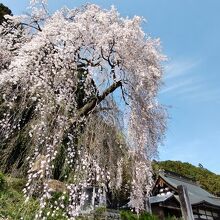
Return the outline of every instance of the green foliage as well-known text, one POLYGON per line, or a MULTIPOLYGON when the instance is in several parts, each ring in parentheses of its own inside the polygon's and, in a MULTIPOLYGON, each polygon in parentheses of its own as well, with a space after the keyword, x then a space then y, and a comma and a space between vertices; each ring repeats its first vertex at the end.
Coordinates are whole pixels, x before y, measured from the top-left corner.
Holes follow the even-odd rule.
MULTIPOLYGON (((121 218, 121 220, 159 220, 159 218, 158 217, 146 212, 144 212, 139 215, 137 215, 130 211, 126 211, 124 210, 120 212, 121 218)), ((177 218, 175 217, 169 217, 165 218, 165 220, 177 220, 177 218)))
POLYGON ((153 168, 156 174, 161 169, 172 171, 192 179, 194 181, 198 182, 201 186, 203 188, 213 194, 217 196, 220 196, 220 175, 218 175, 206 169, 200 164, 199 163, 199 167, 193 166, 193 165, 189 163, 185 163, 178 161, 173 161, 167 160, 169 161, 163 161, 159 162, 155 161, 153 163, 153 168))
POLYGON ((103 207, 99 207, 95 209, 95 214, 97 215, 101 215, 107 211, 105 210, 107 210, 105 206, 101 206, 103 207))
POLYGON ((7 176, 7 184, 9 188, 9 189, 13 189, 19 192, 21 192, 23 189, 26 183, 26 180, 24 179, 16 178, 10 177, 12 176, 7 176))
POLYGON ((120 212, 121 219, 124 220, 160 220, 157 217, 148 213, 144 212, 139 215, 136 214, 130 211, 126 211, 124 210, 120 212))
POLYGON ((6 186, 6 182, 4 174, 0 172, 0 191, 4 190, 6 186))
MULTIPOLYGON (((0 191, 0 219, 17 220, 17 219, 30 220, 34 219, 36 212, 39 208, 39 203, 36 199, 32 198, 26 203, 22 191, 23 187, 24 188, 26 181, 25 179, 13 178, 9 176, 6 176, 0 172, 0 180, 1 186, 5 185, 0 191)), ((66 220, 67 218, 63 216, 63 210, 59 210, 55 212, 55 216, 51 216, 53 209, 49 208, 49 206, 53 206, 55 201, 59 201, 60 197, 64 194, 60 192, 55 192, 52 194, 52 198, 48 206, 43 212, 44 216, 50 213, 46 220, 66 220)), ((98 220, 100 215, 101 215, 106 211, 106 207, 100 207, 95 210, 94 214, 94 218, 98 220)), ((66 204, 68 200, 68 196, 65 196, 64 203, 66 204)), ((82 220, 83 219, 88 219, 80 216, 78 219, 82 220)))
POLYGON ((32 199, 27 203, 25 203, 25 198, 24 198, 21 190, 23 189, 26 181, 22 179, 13 178, 5 176, 5 175, 0 172, 0 187, 1 185, 0 194, 0 220, 1 218, 14 219, 19 219, 23 216, 25 220, 34 219, 34 213, 38 206, 38 203, 33 199, 32 199))
POLYGON ((0 4, 0 23, 1 25, 4 20, 4 15, 8 14, 11 15, 12 15, 12 13, 10 9, 6 6, 1 3, 0 4))
POLYGON ((158 220, 158 217, 145 212, 143 213, 139 216, 139 220, 158 220))
POLYGON ((137 219, 137 216, 133 213, 130 211, 121 211, 120 216, 121 214, 121 219, 124 220, 133 220, 137 219))
MULTIPOLYGON (((33 198, 32 198, 27 202, 25 202, 25 199, 23 195, 22 190, 25 186, 26 180, 22 179, 14 178, 5 176, 5 175, 0 172, 0 186, 4 185, 3 189, 1 186, 0 193, 0 219, 16 220, 17 219, 31 220, 35 218, 36 211, 39 207, 39 205, 38 201, 33 198)), ((61 210, 56 212, 56 216, 46 218, 49 220, 65 220, 66 218, 62 216, 62 212, 61 210)), ((54 196, 54 200, 56 200, 60 195, 59 193, 52 195, 54 196)), ((48 207, 45 211, 45 214, 50 211, 51 213, 51 211, 48 207)))
POLYGON ((24 203, 24 198, 21 192, 19 192, 14 189, 9 187, 8 189, 0 193, 0 217, 2 217, 10 219, 19 219, 23 216, 25 220, 34 219, 34 213, 38 206, 37 202, 32 199, 27 203, 24 203))

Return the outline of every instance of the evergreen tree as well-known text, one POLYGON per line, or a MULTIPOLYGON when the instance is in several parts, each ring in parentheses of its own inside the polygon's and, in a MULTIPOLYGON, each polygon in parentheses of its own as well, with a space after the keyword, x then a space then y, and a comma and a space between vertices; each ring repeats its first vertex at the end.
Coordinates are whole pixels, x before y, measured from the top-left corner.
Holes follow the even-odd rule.
POLYGON ((8 15, 12 15, 12 11, 6 6, 1 3, 0 4, 0 24, 2 24, 2 23, 5 19, 4 20, 4 16, 8 14, 8 15))

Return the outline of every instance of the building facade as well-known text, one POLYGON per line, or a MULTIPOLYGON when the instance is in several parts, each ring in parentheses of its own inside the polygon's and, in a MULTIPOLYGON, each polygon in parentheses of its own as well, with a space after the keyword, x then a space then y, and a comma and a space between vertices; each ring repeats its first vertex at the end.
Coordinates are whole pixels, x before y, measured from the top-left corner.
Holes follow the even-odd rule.
POLYGON ((191 219, 200 220, 208 219, 211 220, 220 220, 220 198, 216 197, 200 187, 197 183, 194 182, 190 179, 169 171, 161 171, 157 179, 154 187, 152 191, 152 195, 150 201, 152 213, 156 215, 162 220, 169 216, 174 216, 177 218, 191 219), (178 186, 182 186, 186 189, 187 193, 187 200, 182 202, 180 195, 181 193, 178 186), (183 204, 185 202, 191 207, 185 212, 191 212, 191 217, 188 218, 184 216, 185 208, 183 204))

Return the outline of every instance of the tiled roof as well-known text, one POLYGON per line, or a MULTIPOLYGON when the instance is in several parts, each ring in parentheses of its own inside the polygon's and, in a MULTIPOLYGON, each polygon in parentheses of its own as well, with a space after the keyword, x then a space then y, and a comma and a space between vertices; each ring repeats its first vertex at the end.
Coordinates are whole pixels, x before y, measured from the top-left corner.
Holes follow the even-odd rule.
MULTIPOLYGON (((179 175, 174 175, 174 173, 172 173, 163 171, 159 173, 159 176, 169 185, 176 189, 178 185, 185 185, 188 191, 190 201, 192 205, 195 205, 201 203, 208 203, 208 204, 220 207, 220 198, 218 197, 216 197, 200 187, 199 185, 192 181, 179 175)), ((175 196, 177 200, 178 200, 178 196, 175 196)))
POLYGON ((151 204, 156 203, 163 202, 170 198, 174 196, 174 194, 172 193, 168 193, 170 194, 163 195, 159 195, 150 197, 149 200, 149 201, 151 204))

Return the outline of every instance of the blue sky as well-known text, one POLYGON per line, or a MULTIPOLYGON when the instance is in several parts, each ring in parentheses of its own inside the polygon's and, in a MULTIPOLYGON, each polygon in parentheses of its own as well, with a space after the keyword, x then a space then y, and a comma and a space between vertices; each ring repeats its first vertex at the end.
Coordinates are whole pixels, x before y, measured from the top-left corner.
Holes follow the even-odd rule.
MULTIPOLYGON (((168 109, 170 117, 168 124, 167 136, 164 146, 160 147, 160 160, 179 160, 197 165, 200 163, 206 168, 216 173, 220 174, 220 89, 219 85, 220 81, 220 45, 219 41, 220 37, 220 30, 219 26, 220 18, 220 0, 214 0, 210 1, 204 0, 186 0, 182 1, 172 0, 167 1, 161 0, 138 0, 134 1, 116 0, 90 0, 89 3, 95 3, 105 8, 115 5, 122 16, 127 16, 131 17, 137 15, 145 17, 148 21, 143 24, 143 29, 153 37, 160 37, 162 44, 163 52, 168 58, 168 62, 164 64, 165 68, 164 86, 161 89, 159 97, 160 102, 169 107, 168 109)), ((27 12, 28 0, 2 0, 1 2, 6 5, 12 10, 14 14, 19 14, 27 12)), ((49 8, 53 11, 64 5, 71 7, 77 7, 89 1, 69 0, 49 0, 49 8)))

